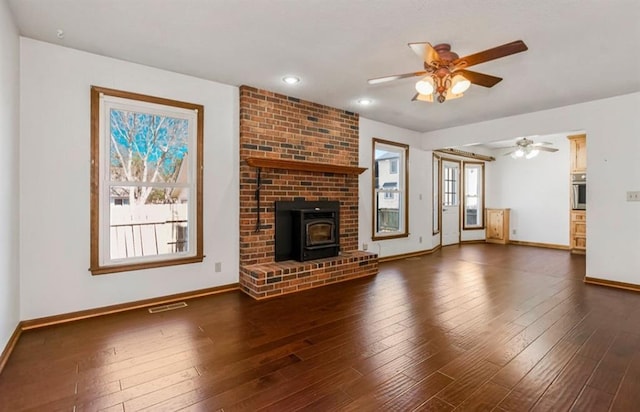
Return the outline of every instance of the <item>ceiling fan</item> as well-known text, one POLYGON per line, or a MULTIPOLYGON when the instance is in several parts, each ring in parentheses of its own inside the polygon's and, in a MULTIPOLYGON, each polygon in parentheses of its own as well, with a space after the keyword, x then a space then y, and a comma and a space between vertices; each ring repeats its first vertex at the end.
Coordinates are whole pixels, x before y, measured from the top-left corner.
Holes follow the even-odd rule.
POLYGON ((368 84, 376 84, 406 78, 421 76, 426 76, 416 84, 417 93, 412 100, 433 102, 435 94, 438 102, 442 103, 446 100, 461 97, 472 83, 481 86, 489 88, 500 82, 502 78, 468 70, 466 68, 479 64, 528 50, 522 39, 460 58, 456 53, 452 52, 450 44, 439 44, 433 47, 429 42, 411 43, 407 44, 416 54, 424 60, 424 70, 420 71, 369 79, 368 84))
POLYGON ((515 146, 511 147, 504 155, 510 155, 514 158, 517 159, 521 158, 530 159, 537 156, 540 151, 552 152, 556 152, 559 150, 557 148, 549 147, 552 143, 548 142, 540 142, 535 144, 533 140, 526 138, 522 138, 517 140, 515 146))

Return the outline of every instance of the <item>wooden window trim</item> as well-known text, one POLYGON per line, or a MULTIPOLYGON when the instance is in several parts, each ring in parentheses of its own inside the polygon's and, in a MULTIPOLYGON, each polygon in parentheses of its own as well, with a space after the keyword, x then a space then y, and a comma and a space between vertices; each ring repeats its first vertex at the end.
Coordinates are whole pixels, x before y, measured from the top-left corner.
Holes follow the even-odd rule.
MULTIPOLYGON (((439 235, 441 231, 442 221, 441 215, 442 209, 441 183, 442 167, 442 157, 434 152, 432 155, 432 172, 434 172, 434 164, 437 158, 438 163, 437 174, 435 172, 432 178, 432 183, 431 192, 432 196, 437 198, 437 206, 433 212, 432 219, 432 235, 439 235), (437 194, 434 195, 434 189, 433 185, 436 180, 438 183, 438 187, 437 194), (435 223, 434 218, 437 213, 438 219, 438 227, 436 231, 435 227, 435 223)), ((432 199, 432 208, 434 205, 434 199, 432 199)))
POLYGON ((409 151, 409 145, 395 142, 378 138, 372 138, 372 182, 372 187, 372 219, 371 223, 372 235, 371 237, 372 241, 376 241, 403 238, 409 237, 409 151), (375 149, 377 143, 397 147, 404 150, 404 171, 403 194, 404 206, 403 210, 404 216, 404 231, 400 233, 396 233, 384 236, 377 234, 375 229, 377 209, 376 204, 377 204, 375 182, 375 149))
POLYGON ((95 86, 91 86, 91 145, 90 214, 90 270, 92 275, 96 275, 177 265, 200 262, 204 260, 203 245, 203 158, 204 106, 196 104, 124 91, 95 86), (196 233, 195 237, 196 243, 194 255, 178 258, 171 258, 135 263, 124 263, 120 265, 100 265, 100 236, 102 228, 100 226, 100 149, 102 143, 100 137, 100 112, 101 108, 100 95, 105 95, 190 110, 196 111, 197 123, 195 141, 196 148, 195 185, 196 189, 195 226, 196 233))

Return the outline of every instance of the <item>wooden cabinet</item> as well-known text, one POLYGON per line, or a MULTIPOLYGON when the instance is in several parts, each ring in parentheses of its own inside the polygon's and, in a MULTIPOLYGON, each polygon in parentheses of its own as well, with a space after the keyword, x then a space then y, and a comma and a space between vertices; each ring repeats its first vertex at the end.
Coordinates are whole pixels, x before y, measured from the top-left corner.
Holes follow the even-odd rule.
POLYGON ((571 247, 572 253, 578 253, 582 254, 586 253, 586 211, 577 211, 573 210, 575 211, 571 211, 570 227, 571 233, 570 232, 571 239, 571 247))
MULTIPOLYGON (((574 210, 570 209, 570 244, 572 253, 582 254, 586 253, 586 210, 574 210)), ((586 136, 585 134, 568 136, 570 143, 570 173, 587 173, 586 136)))
POLYGON ((505 244, 509 243, 509 221, 510 209, 492 209, 489 208, 485 209, 486 235, 486 242, 491 243, 496 243, 505 244))
POLYGON ((586 172, 586 163, 587 159, 586 144, 586 135, 582 134, 582 135, 567 136, 570 141, 570 145, 571 163, 570 162, 571 173, 586 172))

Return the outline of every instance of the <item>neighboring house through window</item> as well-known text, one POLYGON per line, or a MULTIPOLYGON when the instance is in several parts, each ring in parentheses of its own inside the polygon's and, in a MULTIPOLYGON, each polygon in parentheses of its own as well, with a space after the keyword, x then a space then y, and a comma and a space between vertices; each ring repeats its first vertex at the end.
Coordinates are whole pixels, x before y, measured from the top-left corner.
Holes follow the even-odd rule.
POLYGON ((384 199, 391 200, 397 199, 396 198, 397 193, 393 193, 396 191, 397 187, 397 182, 385 182, 383 185, 384 195, 384 199))

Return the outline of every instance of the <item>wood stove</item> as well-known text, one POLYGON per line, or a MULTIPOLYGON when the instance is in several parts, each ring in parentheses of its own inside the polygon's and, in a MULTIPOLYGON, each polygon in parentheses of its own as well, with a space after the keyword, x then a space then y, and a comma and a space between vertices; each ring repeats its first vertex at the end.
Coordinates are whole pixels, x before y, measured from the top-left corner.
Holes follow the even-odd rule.
POLYGON ((294 259, 300 261, 306 261, 339 255, 340 250, 339 235, 339 201, 321 201, 309 202, 301 200, 290 202, 276 202, 276 225, 275 248, 275 261, 294 259))
POLYGON ((292 257, 299 261, 305 261, 334 256, 339 255, 338 229, 338 210, 315 208, 311 209, 293 210, 293 242, 292 257))

